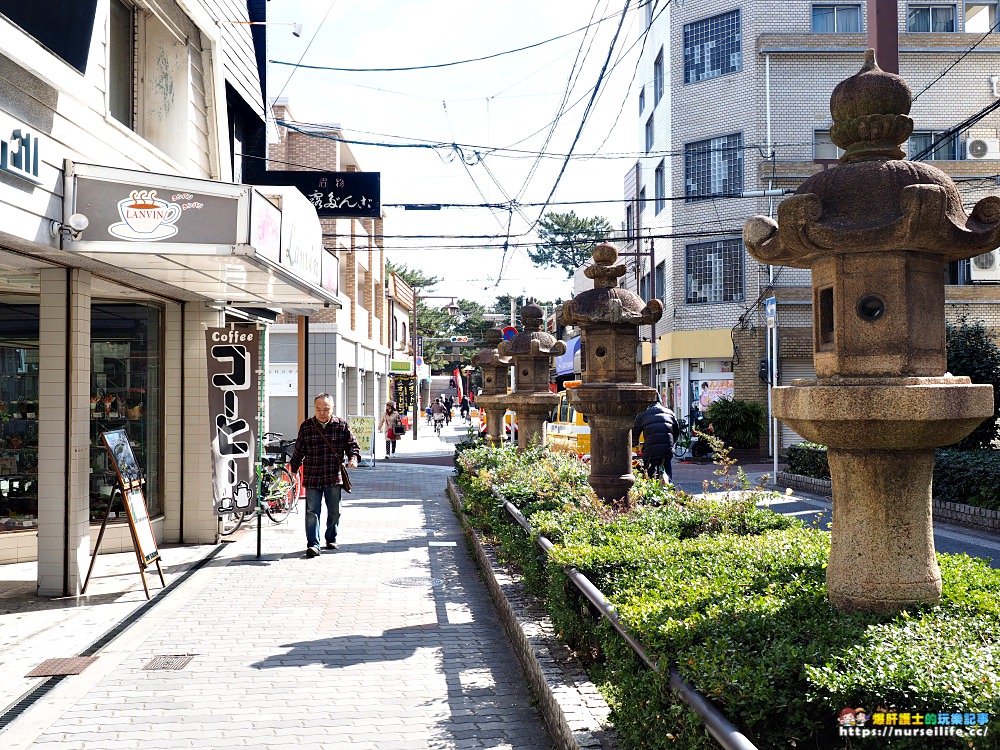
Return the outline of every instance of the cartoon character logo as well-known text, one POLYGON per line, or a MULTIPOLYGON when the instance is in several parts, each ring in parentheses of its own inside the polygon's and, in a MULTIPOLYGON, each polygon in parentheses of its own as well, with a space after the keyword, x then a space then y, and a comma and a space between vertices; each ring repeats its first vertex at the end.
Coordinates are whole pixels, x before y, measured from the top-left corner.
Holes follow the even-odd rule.
POLYGON ((855 711, 855 722, 857 726, 864 726, 868 719, 868 715, 863 707, 858 707, 855 711))
POLYGON ((842 726, 855 726, 856 722, 856 716, 854 708, 847 708, 841 709, 839 716, 838 723, 842 726))

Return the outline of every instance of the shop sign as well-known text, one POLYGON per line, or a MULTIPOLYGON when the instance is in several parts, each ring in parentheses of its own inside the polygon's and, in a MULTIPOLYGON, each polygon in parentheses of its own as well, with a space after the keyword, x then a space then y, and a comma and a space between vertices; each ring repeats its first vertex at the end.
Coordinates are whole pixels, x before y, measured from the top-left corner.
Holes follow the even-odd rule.
POLYGON ((409 359, 390 359, 390 374, 412 374, 413 370, 413 362, 409 359))
POLYGON ((267 390, 269 397, 298 396, 298 363, 283 363, 281 364, 269 364, 268 371, 267 390))
POLYGON ((249 242, 255 249, 258 254, 276 263, 279 263, 281 239, 281 211, 265 197, 255 191, 252 196, 250 216, 250 233, 249 242))
POLYGON ((208 358, 208 391, 214 506, 216 515, 237 511, 246 511, 256 506, 257 489, 254 468, 256 448, 256 421, 258 414, 258 368, 260 345, 260 330, 244 328, 211 328, 206 331, 208 358))
POLYGON ((697 404, 700 411, 704 413, 711 404, 716 401, 724 398, 729 399, 733 399, 734 395, 734 384, 733 380, 718 380, 704 381, 692 380, 692 386, 694 399, 697 404))
POLYGON ((85 214, 89 220, 86 239, 97 241, 123 241, 141 243, 168 241, 175 243, 234 245, 238 243, 239 197, 212 195, 165 188, 154 181, 139 183, 114 182, 78 176, 76 187, 76 211, 85 214))
POLYGON ((377 218, 381 216, 380 197, 380 172, 337 172, 268 170, 261 179, 261 184, 294 186, 309 200, 320 217, 341 218, 377 218))
POLYGON ((0 170, 35 184, 40 184, 39 173, 39 142, 37 136, 32 135, 26 128, 18 127, 11 132, 9 139, 0 142, 0 170))
POLYGON ((339 258, 329 251, 324 249, 322 255, 322 282, 321 284, 322 288, 335 294, 339 294, 339 258))

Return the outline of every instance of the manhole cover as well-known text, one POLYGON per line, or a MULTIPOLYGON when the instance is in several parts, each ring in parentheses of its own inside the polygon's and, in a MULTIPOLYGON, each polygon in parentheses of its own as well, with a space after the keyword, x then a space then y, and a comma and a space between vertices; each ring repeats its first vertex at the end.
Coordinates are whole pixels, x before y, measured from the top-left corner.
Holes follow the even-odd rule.
POLYGON ((147 671, 166 670, 180 670, 187 666, 192 660, 194 655, 161 655, 155 657, 145 665, 142 669, 147 671))
POLYGON ((80 674, 84 669, 97 659, 97 657, 73 657, 69 658, 53 658, 45 660, 24 676, 28 677, 60 676, 80 674))
POLYGON ((407 587, 425 587, 429 586, 435 588, 442 587, 444 583, 443 579, 430 577, 394 577, 385 580, 384 583, 394 586, 407 587))

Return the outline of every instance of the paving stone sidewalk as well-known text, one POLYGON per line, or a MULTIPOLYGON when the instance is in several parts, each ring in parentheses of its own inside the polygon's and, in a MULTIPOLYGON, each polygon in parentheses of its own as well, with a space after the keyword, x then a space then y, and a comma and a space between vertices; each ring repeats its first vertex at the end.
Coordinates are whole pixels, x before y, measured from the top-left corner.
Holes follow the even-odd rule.
POLYGON ((287 525, 264 528, 261 559, 256 558, 256 534, 245 535, 171 592, 100 652, 96 661, 79 675, 64 678, 0 733, 1 747, 114 750, 128 748, 335 748, 370 749, 479 748, 550 750, 554 745, 531 699, 519 666, 443 491, 450 468, 410 462, 451 450, 448 441, 430 435, 402 449, 411 461, 379 460, 375 468, 353 471, 354 493, 345 496, 338 549, 309 560, 304 555, 303 515, 293 516, 287 525), (144 666, 161 656, 192 656, 182 669, 149 671, 144 666))

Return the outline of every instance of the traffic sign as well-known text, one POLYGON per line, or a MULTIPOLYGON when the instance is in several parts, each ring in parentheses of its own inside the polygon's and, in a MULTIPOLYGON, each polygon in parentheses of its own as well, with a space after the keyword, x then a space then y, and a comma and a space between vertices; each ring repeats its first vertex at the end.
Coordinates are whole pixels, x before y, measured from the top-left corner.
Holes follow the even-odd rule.
POLYGON ((468 336, 451 336, 449 340, 453 343, 466 343, 470 340, 468 336))
POLYGON ((502 334, 504 340, 511 340, 519 332, 516 328, 512 326, 508 326, 503 329, 502 334))
POLYGON ((774 328, 776 324, 776 298, 772 296, 765 299, 764 303, 765 305, 765 312, 766 326, 769 328, 774 328))

